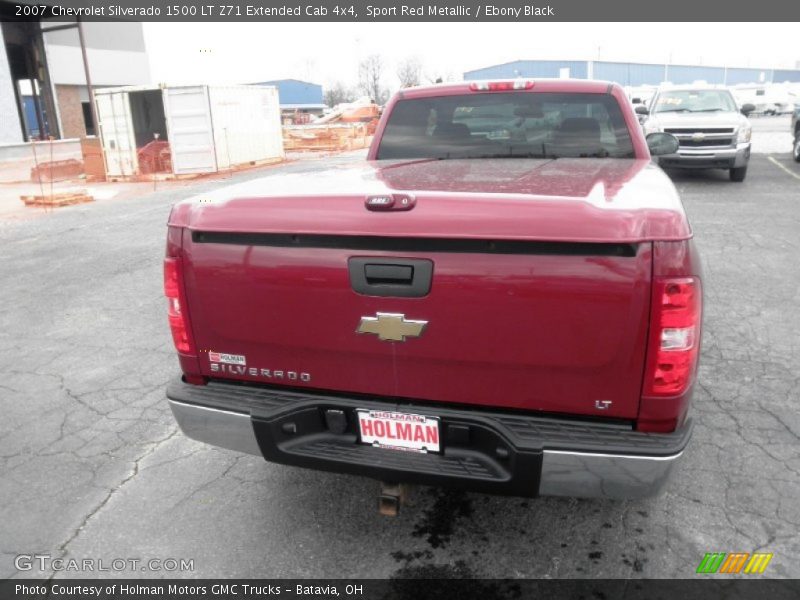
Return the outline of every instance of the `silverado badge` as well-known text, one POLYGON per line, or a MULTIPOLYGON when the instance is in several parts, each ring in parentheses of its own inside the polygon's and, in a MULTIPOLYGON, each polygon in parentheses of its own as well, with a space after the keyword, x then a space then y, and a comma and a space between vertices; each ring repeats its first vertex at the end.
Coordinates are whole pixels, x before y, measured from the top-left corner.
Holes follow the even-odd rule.
POLYGON ((406 341, 406 337, 418 337, 423 333, 428 321, 418 320, 407 320, 403 314, 389 313, 383 313, 379 312, 373 317, 363 316, 356 331, 358 333, 365 333, 376 334, 380 340, 387 341, 406 341))

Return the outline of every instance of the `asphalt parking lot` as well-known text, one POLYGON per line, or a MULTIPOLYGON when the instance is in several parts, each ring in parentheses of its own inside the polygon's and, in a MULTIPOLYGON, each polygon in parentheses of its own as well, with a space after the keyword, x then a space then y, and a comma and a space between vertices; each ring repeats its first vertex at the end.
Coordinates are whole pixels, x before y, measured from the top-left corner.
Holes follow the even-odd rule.
MULTIPOLYGON (((774 577, 800 577, 800 317, 800 165, 791 161, 787 119, 755 119, 754 154, 746 182, 730 183, 724 173, 671 173, 686 203, 704 264, 706 304, 703 356, 693 414, 696 421, 695 437, 664 495, 644 501, 600 501, 554 498, 518 499, 417 488, 397 519, 377 515, 377 482, 290 468, 192 442, 178 431, 164 397, 164 387, 179 372, 167 326, 161 271, 168 208, 187 190, 154 192, 137 198, 70 207, 34 220, 1 223, 0 311, 0 577, 50 576, 52 569, 17 571, 14 557, 24 553, 83 559, 193 559, 193 570, 181 572, 122 570, 119 575, 138 577, 386 577, 391 575, 505 577, 692 577, 705 552, 774 552, 767 574, 774 577)), ((308 172, 357 159, 359 154, 287 164, 270 172, 308 172)), ((205 182, 194 190, 209 189, 227 182, 205 182)))

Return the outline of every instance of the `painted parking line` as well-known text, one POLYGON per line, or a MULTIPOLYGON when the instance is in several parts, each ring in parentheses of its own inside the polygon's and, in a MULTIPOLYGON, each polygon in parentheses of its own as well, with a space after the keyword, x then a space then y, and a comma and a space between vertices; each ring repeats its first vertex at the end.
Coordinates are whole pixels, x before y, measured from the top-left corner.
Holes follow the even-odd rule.
POLYGON ((771 156, 768 156, 768 160, 788 174, 796 179, 800 180, 800 174, 794 172, 790 169, 771 156))

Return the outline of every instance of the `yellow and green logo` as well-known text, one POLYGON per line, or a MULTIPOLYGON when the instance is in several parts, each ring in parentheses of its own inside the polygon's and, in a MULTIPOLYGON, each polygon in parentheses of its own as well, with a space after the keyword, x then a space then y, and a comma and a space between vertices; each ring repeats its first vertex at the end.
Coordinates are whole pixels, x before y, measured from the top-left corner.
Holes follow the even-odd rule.
POLYGON ((697 568, 696 572, 702 574, 712 574, 716 573, 727 574, 737 574, 741 573, 750 574, 759 574, 764 572, 767 566, 773 557, 773 553, 730 553, 719 552, 715 553, 706 553, 701 562, 697 568))

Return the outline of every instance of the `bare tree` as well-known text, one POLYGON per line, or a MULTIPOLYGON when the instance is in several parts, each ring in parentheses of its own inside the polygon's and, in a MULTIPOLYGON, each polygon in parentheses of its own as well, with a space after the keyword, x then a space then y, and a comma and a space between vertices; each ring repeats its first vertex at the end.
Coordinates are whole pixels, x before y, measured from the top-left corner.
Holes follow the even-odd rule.
POLYGON ((360 62, 359 67, 359 88, 365 94, 374 102, 378 104, 383 104, 386 100, 388 96, 388 92, 382 85, 382 79, 384 66, 382 57, 377 54, 372 54, 360 62))
POLYGON ((340 81, 337 81, 327 85, 324 93, 324 103, 328 106, 333 107, 339 104, 354 101, 356 98, 356 92, 351 88, 347 86, 340 81))
POLYGON ((411 87, 419 85, 422 79, 422 70, 419 58, 411 56, 398 63, 396 74, 400 81, 401 88, 411 87))

